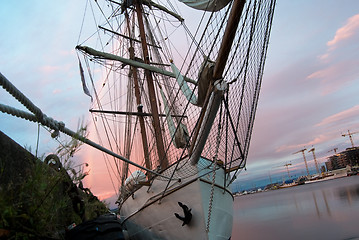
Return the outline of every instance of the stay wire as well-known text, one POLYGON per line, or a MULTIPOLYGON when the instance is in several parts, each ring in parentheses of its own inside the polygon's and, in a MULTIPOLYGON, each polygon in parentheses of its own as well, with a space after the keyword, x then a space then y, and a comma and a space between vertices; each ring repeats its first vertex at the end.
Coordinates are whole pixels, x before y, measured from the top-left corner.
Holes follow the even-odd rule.
POLYGON ((86 14, 87 10, 87 5, 89 0, 87 1, 86 2, 85 8, 82 21, 79 34, 77 42, 77 45, 79 45, 81 34, 82 36, 82 32, 84 24, 86 14))
POLYGON ((40 128, 41 124, 39 123, 38 122, 37 133, 37 141, 36 146, 35 157, 38 158, 38 152, 39 144, 40 132, 40 128))

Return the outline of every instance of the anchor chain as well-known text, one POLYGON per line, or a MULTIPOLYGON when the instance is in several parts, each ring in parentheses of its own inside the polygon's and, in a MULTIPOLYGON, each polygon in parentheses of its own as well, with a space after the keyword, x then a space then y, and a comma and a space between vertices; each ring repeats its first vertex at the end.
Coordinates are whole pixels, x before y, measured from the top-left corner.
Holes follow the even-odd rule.
POLYGON ((210 196, 209 202, 208 219, 206 228, 206 232, 209 232, 210 222, 211 215, 213 202, 214 194, 214 186, 216 173, 217 161, 218 160, 215 160, 214 165, 214 169, 212 177, 211 191, 210 196))
MULTIPOLYGON (((212 211, 213 200, 214 196, 214 190, 216 175, 217 161, 219 148, 220 142, 221 124, 221 119, 220 119, 218 124, 218 128, 216 142, 216 148, 214 158, 214 162, 212 178, 211 190, 210 195, 209 204, 208 217, 206 229, 206 232, 209 232, 211 215, 212 211)), ((221 111, 222 113, 222 109, 221 107, 221 111)), ((220 115, 221 117, 221 112, 220 115)))

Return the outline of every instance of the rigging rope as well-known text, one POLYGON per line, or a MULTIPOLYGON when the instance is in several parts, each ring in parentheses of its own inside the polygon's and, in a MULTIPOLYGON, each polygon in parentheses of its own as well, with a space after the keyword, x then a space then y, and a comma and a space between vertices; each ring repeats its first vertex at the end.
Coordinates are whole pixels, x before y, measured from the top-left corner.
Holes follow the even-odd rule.
MULTIPOLYGON (((227 64, 235 67, 227 67, 224 72, 225 82, 234 84, 230 86, 235 90, 227 95, 227 102, 231 103, 230 111, 232 112, 234 129, 230 128, 230 122, 228 118, 226 123, 222 123, 227 132, 222 138, 227 143, 219 147, 218 158, 226 160, 225 168, 238 172, 245 163, 248 147, 248 143, 251 135, 253 118, 256 106, 256 97, 258 90, 254 89, 255 79, 261 78, 264 60, 259 61, 252 57, 259 56, 260 49, 251 46, 258 45, 265 53, 268 39, 262 43, 261 36, 269 37, 269 33, 260 26, 266 26, 259 11, 263 9, 268 16, 268 21, 272 20, 272 12, 265 9, 273 9, 266 1, 248 1, 247 7, 243 10, 242 24, 235 36, 234 44, 229 56, 227 64), (256 75, 258 69, 260 75, 256 75), (249 104, 243 104, 243 100, 249 104), (251 53, 251 58, 247 54, 251 53)), ((179 66, 185 76, 197 77, 200 64, 205 60, 210 58, 214 60, 218 47, 219 39, 223 32, 221 28, 228 19, 229 7, 218 13, 200 14, 203 28, 196 28, 193 36, 183 21, 182 24, 187 40, 193 39, 188 43, 190 50, 185 52, 183 64, 179 66), (192 58, 192 54, 197 56, 192 58)), ((156 9, 145 7, 145 18, 147 22, 148 28, 154 29, 155 33, 160 33, 159 37, 166 37, 173 33, 171 27, 176 30, 178 24, 173 24, 171 16, 160 15, 156 9), (166 19, 172 26, 168 29, 162 28, 166 19), (152 13, 154 14, 154 20, 148 16, 152 13)), ((187 116, 192 117, 179 120, 178 126, 185 120, 191 133, 196 124, 194 119, 199 115, 199 110, 191 107, 182 100, 177 87, 171 87, 173 91, 181 110, 189 110, 187 116)), ((158 51, 158 59, 168 60, 168 55, 176 55, 171 45, 175 43, 167 39, 161 40, 155 36, 148 36, 145 38, 152 38, 152 44, 157 46, 161 43, 166 43, 160 48, 155 48, 154 59, 158 51), (168 44, 172 48, 165 48, 168 44)), ((117 7, 109 3, 112 7, 112 14, 102 23, 112 25, 109 29, 121 30, 121 16, 114 13, 117 7)), ((90 60, 104 66, 109 71, 114 71, 119 77, 121 65, 102 59, 89 57, 90 60)), ((214 129, 210 134, 208 142, 203 152, 204 157, 214 156, 216 133, 214 129)), ((166 151, 173 161, 181 152, 173 147, 173 138, 167 136, 165 140, 167 144, 166 151)), ((117 39, 116 35, 106 34, 105 38, 110 35, 113 40, 107 41, 112 47, 112 53, 117 54, 123 44, 116 45, 116 39, 123 43, 122 38, 117 39)), ((154 156, 156 151, 153 138, 149 137, 150 156, 154 156)), ((156 88, 160 84, 171 86, 172 81, 161 77, 156 84, 156 88)), ((144 109, 148 104, 149 100, 147 96, 143 94, 144 109)), ((152 135, 154 134, 149 121, 145 123, 152 135)), ((142 92, 144 87, 142 78, 139 83, 142 92)), ((176 12, 172 2, 167 0, 168 4, 176 12)), ((102 7, 101 15, 105 17, 106 10, 102 7)), ((102 107, 109 107, 110 103, 102 103, 102 107)), ((107 75, 105 84, 112 84, 109 80, 107 75)), ((165 92, 166 98, 171 99, 169 93, 165 92)), ((117 129, 117 125, 113 128, 118 138, 117 129)), ((103 119, 112 126, 112 121, 103 119)), ((169 104, 170 111, 175 107, 169 104)), ((122 84, 116 78, 116 84, 122 84)), ((107 46, 100 46, 111 51, 107 46)), ((194 85, 193 92, 198 91, 194 85)), ((116 93, 110 97, 121 95, 116 93)), ((112 133, 108 132, 112 141, 112 133)), ((108 118, 109 114, 101 117, 108 118)), ((141 54, 137 52, 137 56, 141 57, 141 54)), ((165 126, 163 131, 168 131, 165 126)), ((135 27, 136 21, 132 21, 135 27)), ((153 61, 158 64, 161 61, 153 61)), ((136 39, 135 35, 130 37, 136 39)), ((268 22, 267 27, 271 27, 268 22)), ((160 119, 165 121, 167 118, 160 119)), ((120 98, 117 103, 121 102, 120 98)), ((273 0, 271 4, 276 2, 273 0)), ((214 121, 218 122, 218 118, 214 121)))
MULTIPOLYGON (((110 165, 111 169, 115 176, 117 176, 114 170, 112 165, 108 163, 111 160, 109 160, 107 155, 103 153, 104 158, 107 171, 109 174, 110 179, 113 187, 117 195, 118 191, 118 189, 116 188, 110 171, 109 166, 110 165)), ((94 124, 97 135, 99 135, 99 131, 96 124, 95 123, 96 120, 95 119, 93 115, 92 114, 92 119, 94 124)), ((99 138, 99 142, 102 146, 102 140, 103 139, 99 138)), ((118 177, 117 180, 119 181, 118 177)))
POLYGON ((79 43, 81 35, 83 28, 84 23, 87 9, 87 5, 89 0, 87 1, 86 2, 86 3, 84 12, 82 21, 79 34, 77 42, 77 45, 79 45, 79 43))
POLYGON ((0 111, 15 116, 26 119, 30 121, 37 122, 54 130, 54 132, 50 135, 54 138, 58 136, 60 131, 76 139, 93 147, 114 157, 126 162, 143 170, 148 171, 154 174, 162 177, 168 179, 168 177, 162 175, 155 171, 146 168, 129 160, 126 158, 107 149, 103 147, 83 136, 65 127, 65 125, 63 122, 59 122, 43 114, 41 110, 37 107, 21 92, 7 79, 0 73, 0 85, 8 92, 13 96, 21 103, 31 111, 35 111, 37 115, 26 112, 0 103, 0 111))

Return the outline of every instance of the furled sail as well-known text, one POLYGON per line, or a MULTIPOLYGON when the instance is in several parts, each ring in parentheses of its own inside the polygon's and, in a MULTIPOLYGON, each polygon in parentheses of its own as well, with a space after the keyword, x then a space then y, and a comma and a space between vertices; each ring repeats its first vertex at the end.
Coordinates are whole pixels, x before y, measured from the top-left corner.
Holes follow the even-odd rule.
POLYGON ((171 136, 171 138, 174 138, 174 142, 173 142, 176 148, 185 148, 188 144, 189 139, 189 135, 187 127, 183 123, 179 122, 179 126, 177 130, 176 125, 176 124, 172 116, 171 115, 167 100, 166 99, 165 95, 162 89, 160 89, 160 91, 164 104, 164 106, 166 114, 166 118, 168 126, 171 136))
POLYGON ((184 79, 183 75, 181 74, 179 69, 173 64, 175 63, 171 63, 171 66, 172 70, 176 77, 177 82, 180 87, 181 90, 185 96, 188 101, 196 105, 198 101, 196 95, 192 94, 192 90, 190 89, 188 85, 184 79))
POLYGON ((90 93, 88 88, 87 87, 85 80, 83 68, 81 62, 79 58, 78 57, 79 62, 79 66, 81 79, 82 84, 84 93, 90 97, 91 99, 91 103, 93 100, 92 95, 90 93))
POLYGON ((188 6, 196 9, 201 10, 215 12, 220 10, 226 6, 227 6, 230 1, 231 3, 231 0, 180 0, 178 1, 182 2, 188 6))

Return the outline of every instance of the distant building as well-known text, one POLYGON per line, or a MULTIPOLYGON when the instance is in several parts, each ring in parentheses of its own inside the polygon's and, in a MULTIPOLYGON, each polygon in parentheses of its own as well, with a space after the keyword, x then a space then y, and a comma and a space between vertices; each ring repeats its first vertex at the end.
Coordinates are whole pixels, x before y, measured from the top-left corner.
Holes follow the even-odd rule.
POLYGON ((354 166, 359 165, 359 150, 358 146, 353 148, 348 148, 344 151, 334 155, 328 157, 328 161, 325 164, 328 171, 344 168, 348 165, 350 166, 354 166))

